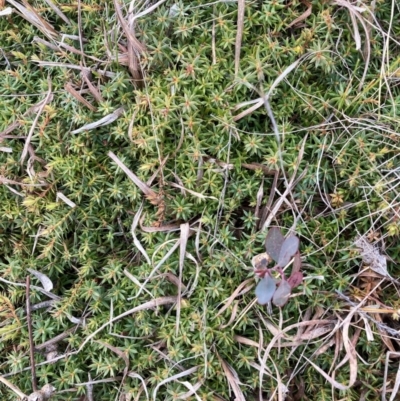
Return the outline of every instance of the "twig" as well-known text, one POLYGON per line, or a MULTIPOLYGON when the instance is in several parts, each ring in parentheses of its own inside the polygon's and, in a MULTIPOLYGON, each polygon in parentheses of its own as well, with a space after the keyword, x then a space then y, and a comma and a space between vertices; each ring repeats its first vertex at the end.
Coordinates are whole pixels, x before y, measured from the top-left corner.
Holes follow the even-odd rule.
POLYGON ((266 220, 262 226, 262 230, 266 230, 268 228, 276 214, 292 190, 294 186, 296 175, 303 157, 305 144, 307 139, 307 134, 303 139, 299 153, 298 158, 295 169, 286 189, 279 199, 276 202, 269 215, 266 220))
POLYGON ((48 103, 51 102, 52 98, 52 89, 50 77, 48 77, 48 91, 46 96, 38 111, 27 137, 26 138, 25 143, 20 160, 21 164, 23 163, 27 155, 30 142, 33 135, 34 129, 35 129, 41 114, 48 103))
POLYGON ((31 373, 32 379, 32 386, 34 393, 38 390, 37 386, 36 369, 34 357, 34 348, 32 328, 31 312, 30 297, 30 276, 27 276, 26 281, 26 305, 27 321, 29 338, 30 350, 31 373))
POLYGON ((18 388, 6 379, 4 377, 0 376, 0 382, 2 382, 4 384, 17 394, 21 399, 22 400, 26 400, 28 397, 18 388))

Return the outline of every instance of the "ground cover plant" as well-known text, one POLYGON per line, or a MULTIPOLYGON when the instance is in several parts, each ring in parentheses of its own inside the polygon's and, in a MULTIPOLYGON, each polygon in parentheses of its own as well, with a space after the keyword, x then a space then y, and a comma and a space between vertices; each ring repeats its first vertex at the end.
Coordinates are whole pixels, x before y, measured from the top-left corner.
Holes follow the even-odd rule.
MULTIPOLYGON (((56 400, 286 400, 359 400, 394 399, 397 393, 399 292, 399 204, 400 10, 397 1, 376 0, 371 2, 274 0, 234 1, 34 1, 0 0, 0 337, 0 399, 13 400, 54 386, 56 400), (270 308, 257 302, 253 258, 266 252, 275 259, 264 242, 273 230, 288 238, 298 238, 302 277, 270 308)), ((295 249, 274 278, 290 277, 299 261, 295 249)))

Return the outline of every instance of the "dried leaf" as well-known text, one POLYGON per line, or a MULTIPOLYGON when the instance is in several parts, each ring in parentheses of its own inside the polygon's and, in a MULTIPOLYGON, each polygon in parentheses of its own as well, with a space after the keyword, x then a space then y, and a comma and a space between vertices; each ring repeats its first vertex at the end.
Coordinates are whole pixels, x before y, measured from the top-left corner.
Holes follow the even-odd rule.
POLYGON ((282 280, 278 288, 275 292, 272 301, 275 305, 279 307, 283 307, 286 303, 288 300, 291 293, 291 289, 292 289, 290 285, 286 280, 282 280))
POLYGON ((268 254, 269 255, 270 255, 275 262, 278 263, 279 257, 283 242, 284 243, 285 239, 281 232, 279 228, 275 227, 272 227, 268 232, 265 243, 266 250, 268 254))
POLYGON ((271 301, 274 295, 276 288, 276 281, 273 277, 268 274, 262 279, 261 279, 256 288, 255 293, 257 297, 259 304, 264 305, 271 301))
POLYGON ((264 253, 256 255, 252 259, 252 264, 255 270, 255 273, 261 277, 264 277, 265 274, 266 273, 267 267, 271 259, 268 253, 264 253), (264 274, 258 274, 260 273, 264 273, 264 274))
POLYGON ((38 278, 42 285, 44 290, 48 292, 51 292, 53 289, 53 284, 51 280, 45 274, 41 273, 40 272, 30 268, 27 269, 27 270, 36 277, 38 278))
POLYGON ((286 266, 298 250, 300 241, 298 237, 293 235, 292 235, 288 237, 287 237, 283 243, 281 247, 277 264, 282 268, 286 266))
POLYGON ((367 265, 374 271, 384 276, 388 276, 387 267, 387 261, 385 256, 381 255, 378 249, 368 242, 364 236, 358 236, 354 242, 354 245, 358 248, 363 261, 367 265))

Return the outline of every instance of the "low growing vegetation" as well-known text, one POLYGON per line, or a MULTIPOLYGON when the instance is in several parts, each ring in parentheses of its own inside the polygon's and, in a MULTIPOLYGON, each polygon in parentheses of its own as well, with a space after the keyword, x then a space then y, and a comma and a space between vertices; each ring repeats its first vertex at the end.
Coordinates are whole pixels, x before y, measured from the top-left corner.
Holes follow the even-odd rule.
POLYGON ((0 0, 0 335, 1 399, 11 401, 49 385, 58 401, 129 400, 373 400, 394 397, 397 391, 398 351, 400 220, 399 194, 400 70, 400 7, 395 0, 378 0, 353 3, 347 0, 151 1, 34 1, 0 0))

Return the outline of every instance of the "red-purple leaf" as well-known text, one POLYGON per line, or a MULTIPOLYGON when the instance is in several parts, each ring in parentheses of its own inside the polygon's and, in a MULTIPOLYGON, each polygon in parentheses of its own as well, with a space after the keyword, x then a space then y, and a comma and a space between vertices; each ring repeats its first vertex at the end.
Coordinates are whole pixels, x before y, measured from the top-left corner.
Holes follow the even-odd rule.
POLYGON ((284 243, 285 239, 281 232, 279 228, 275 227, 272 227, 268 232, 265 243, 266 249, 267 252, 272 259, 277 263, 278 263, 280 253, 283 242, 284 243))
POLYGON ((301 268, 302 262, 301 264, 301 259, 299 251, 298 250, 294 256, 293 266, 292 270, 292 274, 296 272, 299 272, 301 268))
POLYGON ((276 306, 281 307, 285 305, 291 293, 291 288, 290 284, 286 281, 282 280, 278 288, 274 293, 272 301, 276 306))
POLYGON ((268 274, 259 282, 255 290, 255 294, 256 294, 259 304, 264 305, 271 301, 272 298, 276 289, 276 280, 268 274))
POLYGON ((301 284, 303 280, 303 276, 302 272, 298 272, 293 272, 290 277, 289 276, 288 282, 292 289, 296 287, 301 284))
POLYGON ((293 235, 291 235, 285 239, 281 247, 278 260, 277 262, 278 266, 283 268, 287 265, 298 250, 299 246, 299 238, 293 235))

